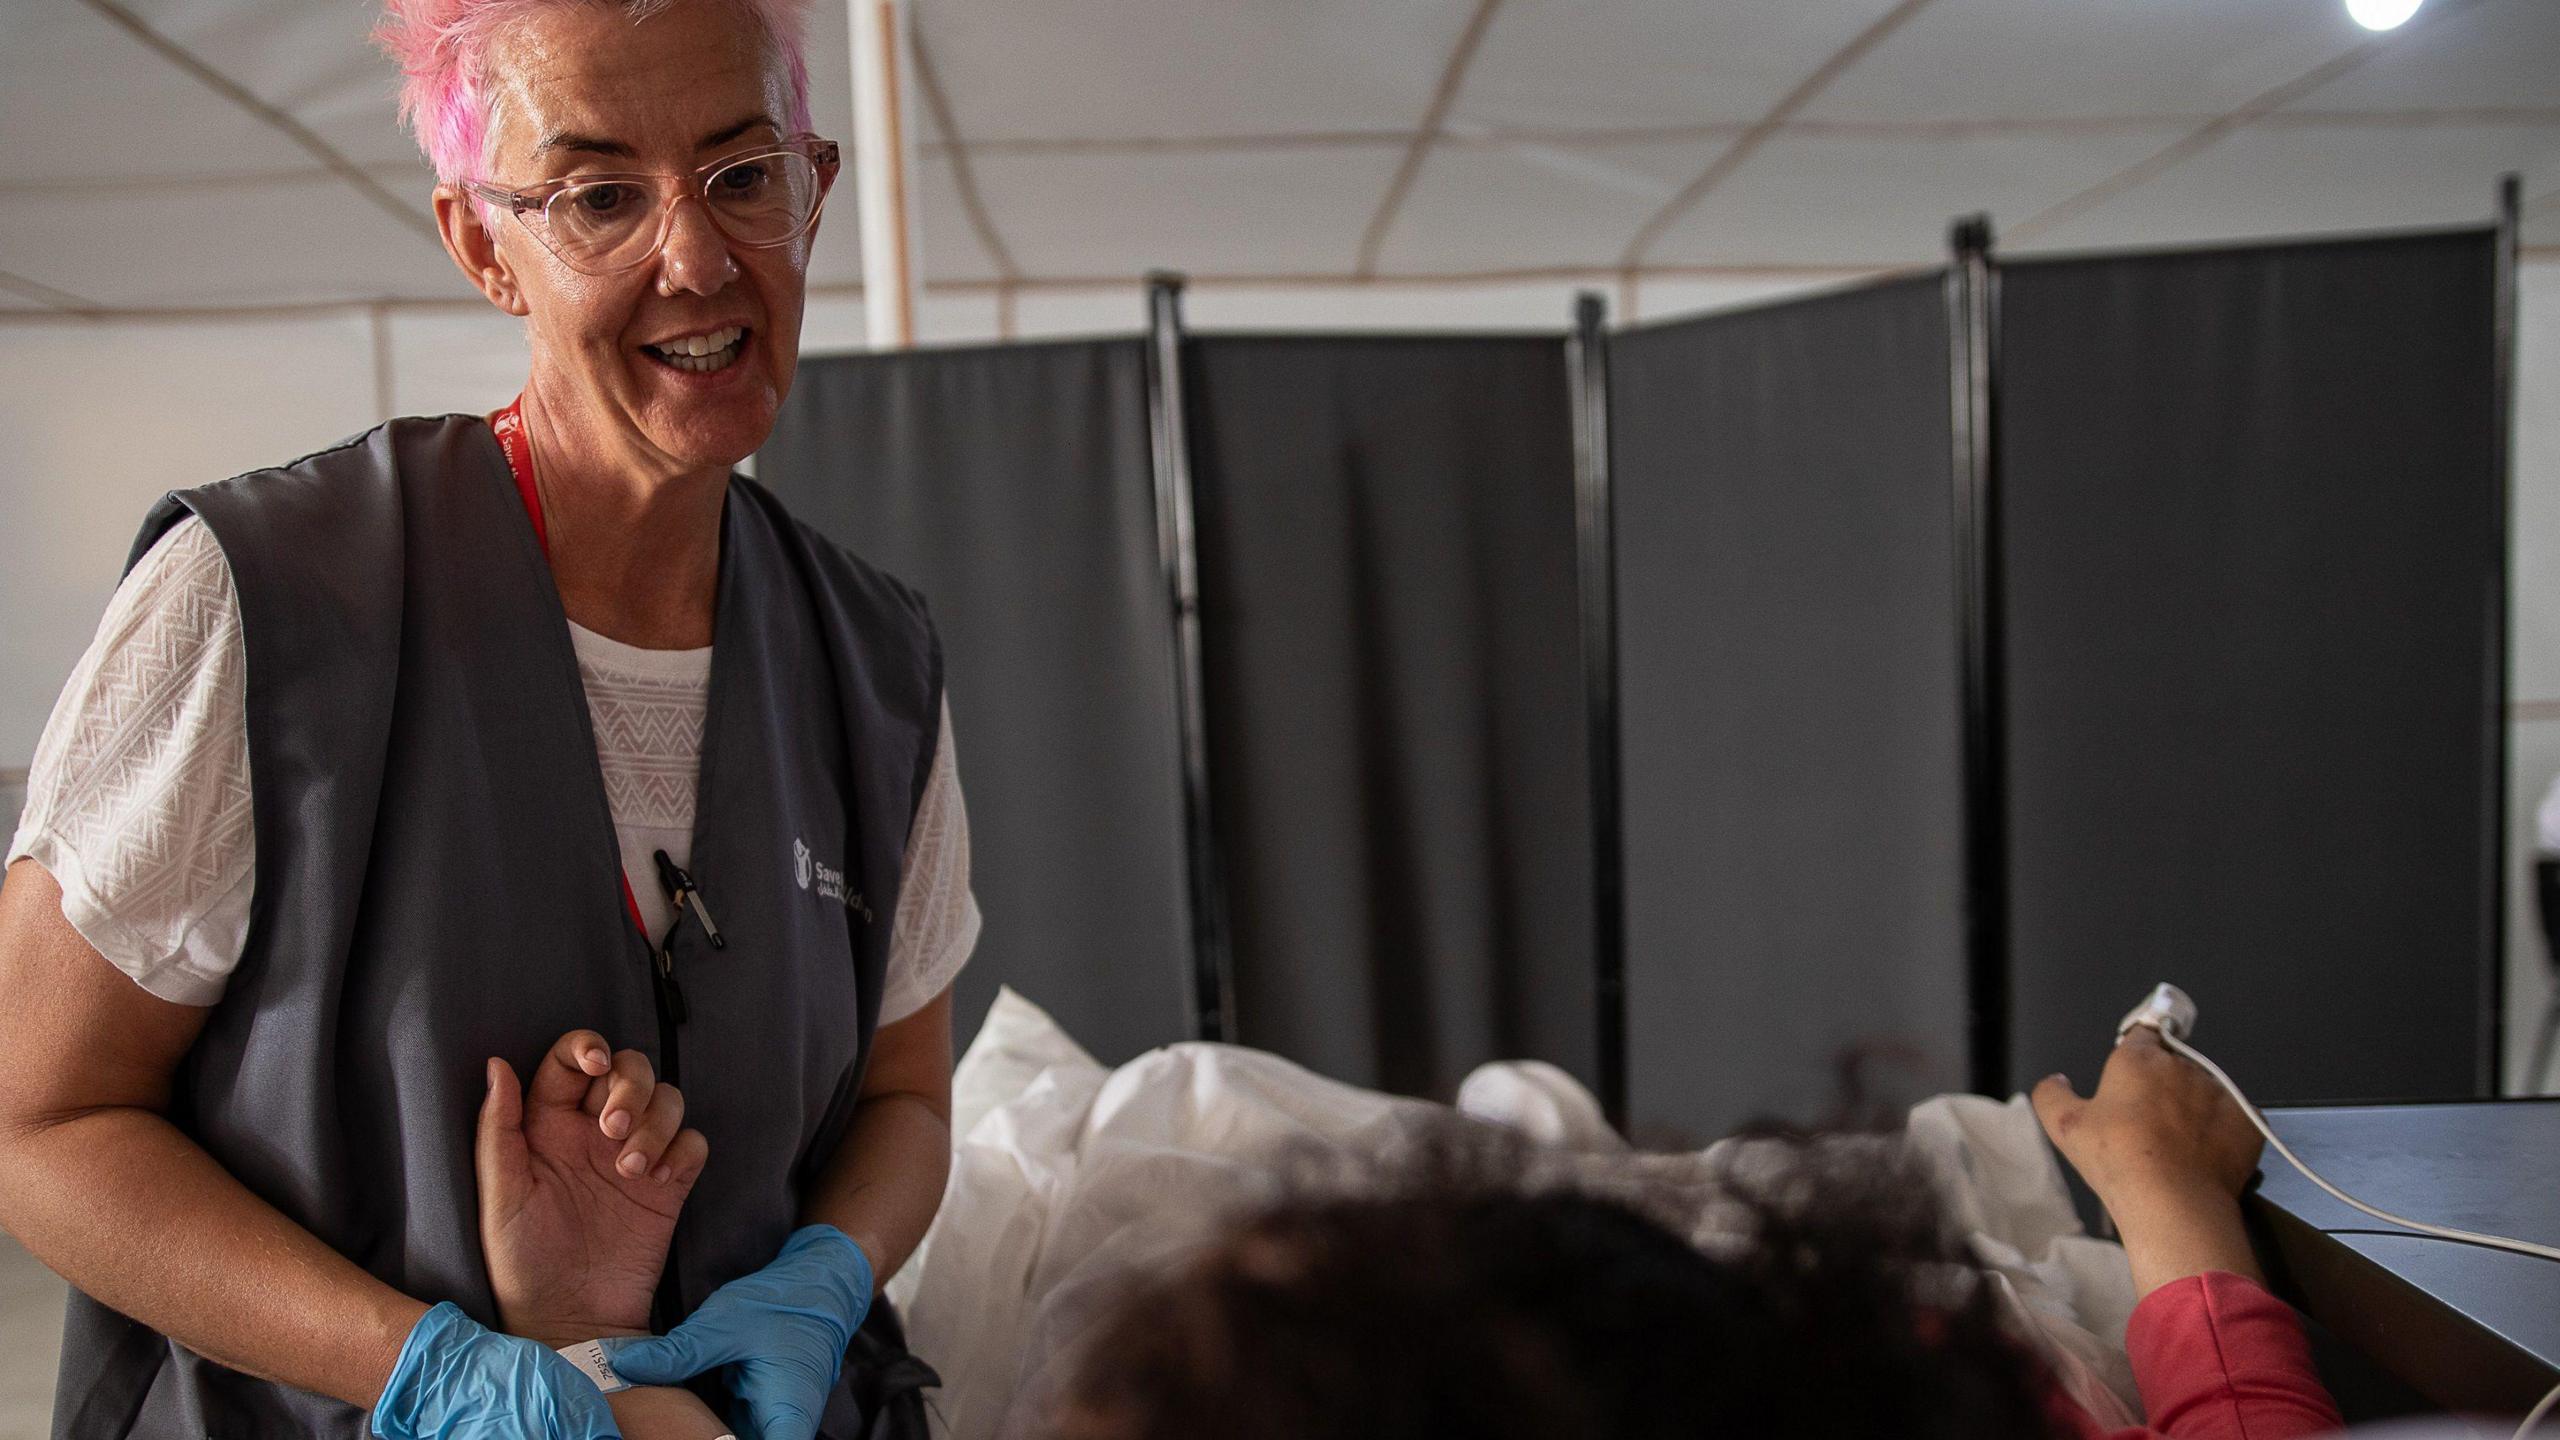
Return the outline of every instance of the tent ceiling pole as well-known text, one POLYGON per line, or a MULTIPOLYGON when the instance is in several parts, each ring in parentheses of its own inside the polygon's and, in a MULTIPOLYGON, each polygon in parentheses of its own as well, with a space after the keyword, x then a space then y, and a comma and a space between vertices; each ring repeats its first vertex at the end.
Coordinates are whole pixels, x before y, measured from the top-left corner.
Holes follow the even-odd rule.
POLYGON ((1180 302, 1184 281, 1179 275, 1160 273, 1149 276, 1146 375, 1159 549, 1170 604, 1179 750, 1193 947, 1187 989, 1192 1037, 1212 1041, 1237 1041, 1230 932, 1223 864, 1213 825, 1206 730, 1196 530, 1183 363, 1185 341, 1180 302))
POLYGON ((852 47, 854 117, 853 176, 857 191, 867 340, 873 349, 901 349, 916 343, 920 223, 913 203, 914 133, 907 67, 908 0, 848 0, 852 47))
POLYGON ((1609 442, 1606 304, 1597 293, 1578 295, 1567 357, 1573 439, 1591 844, 1596 1018, 1595 1068, 1604 1116, 1623 1133, 1628 1123, 1624 879, 1613 492, 1609 442))
POLYGON ((34 301, 54 312, 76 314, 99 311, 103 308, 98 303, 0 269, 0 290, 34 301))

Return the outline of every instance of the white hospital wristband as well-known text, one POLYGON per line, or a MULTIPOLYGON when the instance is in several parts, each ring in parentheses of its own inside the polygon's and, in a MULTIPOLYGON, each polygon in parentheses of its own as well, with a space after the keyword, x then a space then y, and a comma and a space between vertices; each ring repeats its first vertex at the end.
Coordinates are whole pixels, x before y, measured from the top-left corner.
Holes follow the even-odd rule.
POLYGON ((584 1373, 603 1393, 612 1394, 631 1388, 613 1369, 599 1340, 591 1340, 557 1348, 557 1353, 584 1373))

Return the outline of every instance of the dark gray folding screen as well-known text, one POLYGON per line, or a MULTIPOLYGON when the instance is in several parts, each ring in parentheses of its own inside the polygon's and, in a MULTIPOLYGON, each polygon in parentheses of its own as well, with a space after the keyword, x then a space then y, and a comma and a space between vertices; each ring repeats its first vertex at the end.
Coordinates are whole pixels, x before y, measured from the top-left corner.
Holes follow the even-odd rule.
POLYGON ((2200 1042, 2263 1101, 2471 1096, 2492 1090, 2503 706, 2504 496, 2495 369, 2494 236, 2480 233, 2005 265, 2001 275, 1997 432, 2005 557, 2015 1080, 2092 1067, 2120 1015, 2156 980, 2178 980, 2202 1006, 2200 1042))
POLYGON ((926 593, 942 640, 985 935, 957 990, 957 1034, 974 1035, 998 984, 1010 984, 1053 1013, 1070 1034, 1110 1062, 1188 1036, 1183 1002, 1190 947, 1167 597, 1157 546, 1142 342, 1120 340, 804 359, 791 400, 758 463, 760 476, 805 520, 926 593))
POLYGON ((1751 1117, 1818 1118, 1843 1099, 1837 1063, 1857 1051, 1904 1071, 1900 1088, 1955 1089, 1965 1085, 1965 943, 1948 310, 1942 278, 1934 277, 1626 333, 1610 344, 1625 810, 1630 1122, 1636 1130, 1714 1136, 1751 1117))
POLYGON ((1191 342, 1189 374, 1213 796, 1228 882, 1239 1038, 1350 1082, 1447 1098, 1467 1069, 1490 1059, 1536 1055, 1593 1080, 1593 959, 1568 386, 1558 337, 1200 337, 1191 342))
MULTIPOLYGON (((1185 347, 1216 813, 1231 914, 1239 1038, 1352 1082, 1446 1098, 1465 1071, 1486 1060, 1534 1054, 1594 1079, 1590 888, 1567 386, 1557 338, 1205 338, 1185 347)), ((998 982, 1021 988, 1106 1059, 1188 1036, 1183 1011, 1190 947, 1169 614, 1156 528, 1142 343, 1109 342, 841 357, 809 361, 758 470, 803 517, 928 594, 945 644, 986 935, 961 983, 959 1032, 973 1032, 998 982)))
MULTIPOLYGON (((2503 754, 2505 536, 2497 237, 2489 231, 2175 254, 1989 263, 1605 339, 1614 508, 1629 1121, 1639 1133, 1713 1135, 1753 1117, 1817 1120, 1846 1098, 1841 1062, 1863 1058, 1868 1100, 2095 1070, 2117 1018, 2159 978, 2186 984, 2205 1009, 2201 1041, 2263 1099, 2469 1096, 2493 1089, 2503 754)), ((1482 1060, 1533 1055, 1603 1089, 1568 347, 1549 337, 1200 336, 1179 343, 1196 541, 1208 787, 1232 952, 1234 1037, 1353 1083, 1441 1097, 1482 1060)), ((1109 1059, 1186 1036, 1194 956, 1171 603, 1157 523, 1146 344, 1137 339, 811 360, 761 468, 799 513, 929 594, 944 635, 988 932, 961 986, 964 1035, 1000 981, 1020 987, 1109 1059)))

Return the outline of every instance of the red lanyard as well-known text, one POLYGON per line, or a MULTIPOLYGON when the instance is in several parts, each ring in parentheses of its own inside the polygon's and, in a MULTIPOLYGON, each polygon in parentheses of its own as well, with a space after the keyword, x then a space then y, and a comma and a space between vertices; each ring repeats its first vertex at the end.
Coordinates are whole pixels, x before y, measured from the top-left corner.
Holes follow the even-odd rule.
MULTIPOLYGON (((549 559, 547 527, 536 485, 532 450, 522 415, 522 395, 488 419, 505 456, 520 499, 544 558, 549 559)), ((618 854, 616 868, 629 916, 646 942, 647 929, 626 871, 621 867, 618 854)))
POLYGON ((548 560, 547 527, 536 486, 531 446, 522 415, 522 399, 521 395, 488 419, 507 461, 521 501, 529 518, 538 545, 548 560))

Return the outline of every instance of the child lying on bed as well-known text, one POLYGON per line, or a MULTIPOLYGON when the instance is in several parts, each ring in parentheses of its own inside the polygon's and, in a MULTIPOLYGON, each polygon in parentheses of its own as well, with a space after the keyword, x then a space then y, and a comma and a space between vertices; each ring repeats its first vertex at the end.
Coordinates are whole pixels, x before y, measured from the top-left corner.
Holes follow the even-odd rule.
MULTIPOLYGON (((1888 1144, 1796 1145, 1786 1165, 1726 1175, 1715 1198, 1688 1187, 1614 1198, 1524 1187, 1518 1149, 1451 1134, 1410 1174, 1345 1195, 1290 1199, 1235 1228, 1198 1260, 1128 1291, 1088 1335, 1064 1385, 1014 1413, 1011 1431, 1050 1440, 1298 1440, 1309 1436, 1508 1437, 2100 1437, 2110 1432, 2063 1396, 2051 1372, 2004 1326, 1993 1290, 1955 1242, 1917 1157, 1888 1144), (1733 1245, 1705 1254, 1687 1242, 1704 1199, 1742 1212, 1733 1245)), ((2294 1314, 2264 1290, 2235 1203, 2257 1160, 2258 1135, 2205 1075, 2137 1029, 2108 1062, 2095 1098, 2081 1100, 2059 1076, 2036 1088, 2037 1117, 2117 1219, 2142 1299, 2126 1338, 2153 1428, 2115 1432, 2196 1440, 2280 1440, 2336 1430, 2340 1418, 2316 1379, 2294 1314)))

